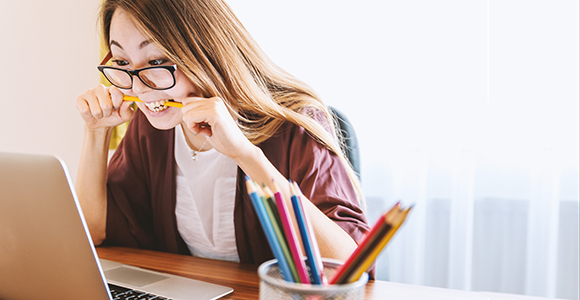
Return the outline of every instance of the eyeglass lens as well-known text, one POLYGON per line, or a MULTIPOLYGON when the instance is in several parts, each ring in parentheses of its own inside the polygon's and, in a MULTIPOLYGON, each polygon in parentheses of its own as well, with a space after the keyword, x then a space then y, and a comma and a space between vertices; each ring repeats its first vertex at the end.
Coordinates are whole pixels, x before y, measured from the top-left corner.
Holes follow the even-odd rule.
MULTIPOLYGON (((149 87, 155 89, 162 89, 172 87, 174 79, 172 74, 169 70, 162 68, 152 68, 150 69, 141 70, 137 75, 142 82, 149 87)), ((103 70, 104 74, 110 82, 118 87, 128 89, 132 87, 132 75, 125 71, 114 69, 110 69, 108 68, 103 70)))

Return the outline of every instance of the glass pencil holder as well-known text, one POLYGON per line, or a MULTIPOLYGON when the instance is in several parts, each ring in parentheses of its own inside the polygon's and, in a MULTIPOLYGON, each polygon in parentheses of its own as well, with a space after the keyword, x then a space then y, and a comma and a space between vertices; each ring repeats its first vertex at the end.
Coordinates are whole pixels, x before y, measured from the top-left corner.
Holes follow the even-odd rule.
MULTIPOLYGON (((258 273, 260 278, 260 286, 259 291, 261 300, 271 299, 310 300, 343 299, 364 299, 365 295, 365 288, 368 281, 368 275, 365 271, 358 281, 352 283, 336 285, 320 285, 304 284, 285 281, 275 259, 262 263, 258 269, 258 273)), ((323 272, 326 278, 330 277, 343 262, 323 258, 324 269, 323 272)))

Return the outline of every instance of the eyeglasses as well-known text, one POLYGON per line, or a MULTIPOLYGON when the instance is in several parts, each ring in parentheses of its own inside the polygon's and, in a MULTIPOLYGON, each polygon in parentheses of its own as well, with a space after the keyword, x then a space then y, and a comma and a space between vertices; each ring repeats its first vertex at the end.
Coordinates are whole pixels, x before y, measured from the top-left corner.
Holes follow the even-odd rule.
POLYGON ((175 84, 175 75, 174 73, 177 69, 176 65, 155 66, 132 70, 130 70, 104 65, 111 57, 110 51, 97 68, 113 86, 123 89, 131 89, 133 85, 133 76, 137 76, 147 87, 157 90, 163 90, 172 88, 175 84))

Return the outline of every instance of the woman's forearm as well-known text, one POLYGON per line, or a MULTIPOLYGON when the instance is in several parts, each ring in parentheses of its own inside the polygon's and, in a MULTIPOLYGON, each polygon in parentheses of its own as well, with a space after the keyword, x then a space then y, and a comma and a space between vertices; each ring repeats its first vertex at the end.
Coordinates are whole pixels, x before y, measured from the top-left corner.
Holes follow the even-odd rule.
POLYGON ((112 132, 112 128, 103 128, 92 130, 85 127, 80 162, 75 186, 79 201, 81 206, 94 243, 96 245, 100 245, 105 238, 106 230, 107 195, 106 186, 106 175, 108 156, 108 149, 112 132))
MULTIPOLYGON (((356 243, 345 231, 315 206, 311 201, 303 198, 303 204, 305 212, 312 225, 320 250, 321 256, 345 261, 357 247, 356 243)), ((267 185, 270 189, 279 191, 283 194, 288 206, 291 207, 290 199, 292 195, 289 187, 288 180, 274 167, 263 153, 258 147, 253 147, 242 157, 234 159, 240 168, 253 180, 259 183, 267 185)))

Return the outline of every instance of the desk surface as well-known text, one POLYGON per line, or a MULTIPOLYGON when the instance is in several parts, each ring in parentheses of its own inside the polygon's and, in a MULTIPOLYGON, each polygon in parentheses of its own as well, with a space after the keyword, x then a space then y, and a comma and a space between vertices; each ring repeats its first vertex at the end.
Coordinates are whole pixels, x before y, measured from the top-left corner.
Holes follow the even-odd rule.
MULTIPOLYGON (((257 274, 257 266, 209 259, 130 248, 114 247, 98 247, 97 252, 100 258, 119 262, 156 271, 168 273, 217 284, 233 287, 234 292, 223 299, 259 299, 259 278, 257 274)), ((533 297, 505 294, 474 292, 403 284, 377 280, 368 282, 365 293, 365 299, 454 299, 469 300, 473 299, 506 300, 517 300, 546 299, 533 297)))

